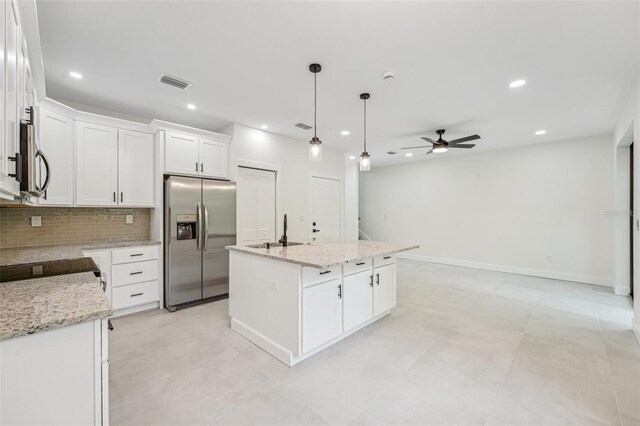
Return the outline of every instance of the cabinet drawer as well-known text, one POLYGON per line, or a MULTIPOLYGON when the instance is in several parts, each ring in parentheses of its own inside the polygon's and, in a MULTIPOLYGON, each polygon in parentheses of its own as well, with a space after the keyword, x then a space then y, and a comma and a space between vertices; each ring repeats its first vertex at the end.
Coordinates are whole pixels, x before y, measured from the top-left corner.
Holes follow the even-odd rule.
POLYGON ((336 265, 326 269, 320 269, 308 267, 302 267, 302 283, 303 287, 305 287, 337 278, 341 277, 342 270, 341 265, 336 265))
POLYGON ((152 260, 150 261, 138 262, 114 265, 112 268, 112 287, 117 287, 136 283, 149 281, 158 279, 158 260, 152 260))
POLYGON ((137 247, 114 249, 112 251, 112 263, 115 264, 153 260, 158 259, 158 246, 140 246, 142 247, 137 247))
POLYGON ((140 283, 117 287, 113 289, 113 309, 115 310, 134 306, 157 301, 159 296, 158 291, 158 281, 150 281, 148 282, 140 283))
POLYGON ((394 255, 381 255, 383 256, 378 256, 374 257, 373 261, 373 265, 374 267, 378 267, 386 265, 395 263, 396 261, 396 256, 394 255))
POLYGON ((371 269, 372 267, 372 259, 370 258, 368 259, 364 259, 351 261, 343 264, 343 275, 349 275, 371 269))

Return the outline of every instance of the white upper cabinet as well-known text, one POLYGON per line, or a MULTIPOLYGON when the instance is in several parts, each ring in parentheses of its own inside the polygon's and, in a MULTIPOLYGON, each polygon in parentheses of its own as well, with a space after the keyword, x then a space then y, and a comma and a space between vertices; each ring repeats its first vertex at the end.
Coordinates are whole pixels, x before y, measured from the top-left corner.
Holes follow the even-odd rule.
POLYGON ((228 143, 203 138, 199 138, 200 152, 200 161, 201 165, 200 170, 202 176, 207 177, 228 178, 228 143))
POLYGON ((44 205, 72 206, 74 202, 74 139, 73 135, 74 119, 40 108, 39 113, 39 142, 40 148, 48 158, 52 171, 50 183, 42 198, 38 199, 38 203, 44 205))
POLYGON ((118 179, 119 195, 118 202, 120 206, 143 207, 153 207, 154 201, 154 140, 153 135, 141 132, 119 129, 118 134, 118 179))
MULTIPOLYGON (((77 175, 76 186, 77 206, 112 206, 117 205, 118 179, 118 128, 82 122, 76 122, 76 159, 77 175)), ((52 175, 56 172, 52 169, 52 175)))
POLYGON ((200 171, 199 150, 199 142, 197 137, 170 132, 166 132, 165 166, 166 172, 169 173, 199 175, 200 171))
POLYGON ((165 147, 165 172, 170 173, 228 179, 228 144, 227 142, 172 132, 166 132, 165 147))

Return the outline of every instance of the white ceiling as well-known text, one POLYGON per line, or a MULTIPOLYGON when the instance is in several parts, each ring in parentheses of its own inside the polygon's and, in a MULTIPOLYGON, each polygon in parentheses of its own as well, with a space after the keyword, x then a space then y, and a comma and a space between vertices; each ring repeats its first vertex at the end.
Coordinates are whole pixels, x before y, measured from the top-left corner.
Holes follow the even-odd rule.
MULTIPOLYGON (((325 144, 355 153, 362 150, 362 103, 358 95, 364 91, 372 92, 368 108, 368 141, 374 164, 409 160, 402 156, 389 157, 385 152, 420 143, 419 136, 434 136, 434 131, 444 126, 450 139, 476 133, 482 135, 477 151, 612 132, 615 121, 639 74, 639 4, 635 2, 335 2, 71 1, 39 0, 38 11, 48 97, 215 130, 233 121, 257 127, 267 123, 269 130, 307 141, 313 133, 292 127, 296 122, 313 123, 313 78, 307 66, 317 60, 324 68, 318 76, 318 135, 325 144), (194 84, 185 92, 158 83, 161 72, 180 77, 194 84), (520 89, 508 89, 509 81, 524 78, 529 83, 520 89), (381 73, 390 70, 397 72, 396 80, 382 82, 381 73), (70 78, 68 74, 72 70, 84 74, 82 81, 70 78), (533 137, 535 129, 546 128, 547 136, 533 137), (196 104, 197 111, 187 110, 186 103, 196 104), (352 131, 349 137, 339 135, 344 128, 352 131)), ((425 158, 417 150, 413 160, 425 158)))

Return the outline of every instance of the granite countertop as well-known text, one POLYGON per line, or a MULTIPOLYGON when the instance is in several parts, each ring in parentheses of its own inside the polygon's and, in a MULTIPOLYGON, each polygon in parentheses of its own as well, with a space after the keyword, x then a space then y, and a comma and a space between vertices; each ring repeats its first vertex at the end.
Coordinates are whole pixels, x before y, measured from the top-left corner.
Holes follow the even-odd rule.
POLYGON ((322 242, 285 247, 263 248, 252 248, 244 246, 228 246, 227 249, 243 252, 309 267, 324 269, 336 265, 352 261, 364 259, 382 255, 387 255, 419 248, 419 245, 404 244, 362 240, 351 242, 322 242))
POLYGON ((111 314, 112 308, 97 279, 91 271, 81 273, 34 279, 9 282, 0 284, 0 341, 48 330, 59 328, 92 320, 106 318, 111 314))
POLYGON ((73 259, 84 257, 82 251, 132 247, 150 245, 158 245, 161 243, 156 240, 133 240, 131 241, 93 242, 70 245, 62 245, 4 249, 0 249, 0 266, 5 266, 52 261, 56 260, 73 259))

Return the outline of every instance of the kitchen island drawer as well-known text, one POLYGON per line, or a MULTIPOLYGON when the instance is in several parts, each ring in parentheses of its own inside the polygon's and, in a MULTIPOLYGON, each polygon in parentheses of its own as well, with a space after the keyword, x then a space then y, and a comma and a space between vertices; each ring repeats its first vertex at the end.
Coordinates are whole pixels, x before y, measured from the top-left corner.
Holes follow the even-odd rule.
POLYGON ((158 280, 135 284, 132 284, 113 288, 113 309, 115 310, 135 306, 157 301, 159 296, 158 289, 158 280))
POLYGON ((336 278, 340 278, 342 273, 342 269, 341 265, 336 265, 325 269, 321 269, 309 267, 302 267, 302 283, 303 287, 307 287, 319 283, 329 281, 336 278))
POLYGON ((158 259, 158 246, 141 246, 139 247, 132 247, 116 249, 112 249, 112 264, 117 264, 153 260, 158 259))
POLYGON ((371 269, 372 267, 372 258, 364 259, 350 261, 343 264, 343 275, 349 275, 371 269))
POLYGON ((395 263, 396 261, 396 256, 394 255, 382 255, 380 256, 375 256, 373 260, 373 264, 374 268, 395 263))
POLYGON ((154 280, 158 280, 158 260, 152 260, 140 262, 112 265, 112 286, 113 288, 126 285, 154 280))

